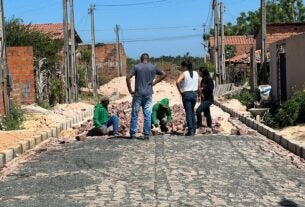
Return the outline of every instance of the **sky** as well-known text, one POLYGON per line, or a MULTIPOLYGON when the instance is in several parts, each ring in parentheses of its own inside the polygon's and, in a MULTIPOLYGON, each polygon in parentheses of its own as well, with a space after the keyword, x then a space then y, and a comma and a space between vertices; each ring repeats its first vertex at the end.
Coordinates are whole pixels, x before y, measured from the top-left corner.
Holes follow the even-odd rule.
MULTIPOLYGON (((133 58, 137 59, 142 53, 147 52, 151 57, 184 55, 188 53, 192 56, 201 57, 205 56, 206 52, 202 44, 202 35, 204 31, 204 24, 207 32, 213 27, 213 21, 211 9, 211 4, 212 0, 74 0, 75 24, 76 30, 85 44, 91 42, 91 24, 88 9, 92 3, 97 7, 94 12, 95 20, 95 31, 96 43, 112 43, 116 41, 114 29, 116 24, 120 26, 119 36, 124 46, 127 56, 133 58)), ((62 6, 62 0, 4 0, 4 14, 6 19, 14 17, 22 19, 25 24, 54 23, 63 23, 62 6)), ((260 0, 223 0, 225 6, 224 19, 225 22, 234 22, 241 12, 253 11, 259 8, 260 0)))

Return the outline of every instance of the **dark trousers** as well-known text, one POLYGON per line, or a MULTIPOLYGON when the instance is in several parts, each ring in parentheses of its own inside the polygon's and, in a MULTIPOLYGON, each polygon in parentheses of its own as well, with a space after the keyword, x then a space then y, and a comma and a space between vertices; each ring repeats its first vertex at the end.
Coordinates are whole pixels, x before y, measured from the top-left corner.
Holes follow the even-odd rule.
POLYGON ((205 100, 203 101, 202 101, 196 111, 197 121, 197 125, 198 127, 202 126, 202 113, 203 111, 205 118, 206 116, 207 123, 207 127, 212 127, 212 120, 210 112, 210 107, 212 103, 212 100, 205 100))
POLYGON ((186 120, 189 133, 190 132, 196 133, 195 132, 196 128, 195 115, 194 109, 195 107, 197 96, 197 92, 195 91, 185 91, 187 92, 183 92, 182 97, 183 105, 185 110, 186 116, 186 120))

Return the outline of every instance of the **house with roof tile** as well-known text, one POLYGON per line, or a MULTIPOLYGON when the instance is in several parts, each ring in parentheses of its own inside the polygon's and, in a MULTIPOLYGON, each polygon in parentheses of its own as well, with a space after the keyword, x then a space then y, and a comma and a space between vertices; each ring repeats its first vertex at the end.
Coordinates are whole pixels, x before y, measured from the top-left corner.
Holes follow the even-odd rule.
MULTIPOLYGON (((225 46, 234 46, 235 48, 235 56, 242 59, 247 59, 246 55, 245 54, 249 53, 251 48, 256 44, 256 42, 253 36, 249 35, 244 35, 240 36, 225 36, 224 43, 225 41, 225 46)), ((231 70, 227 70, 227 78, 228 76, 230 82, 241 82, 248 77, 250 72, 250 68, 248 63, 230 62, 226 61, 227 65, 230 69, 231 70)), ((208 44, 209 46, 209 52, 210 60, 213 64, 214 60, 215 42, 215 38, 210 36, 208 44)), ((220 41, 220 37, 219 40, 217 41, 220 41)))
MULTIPOLYGON (((32 24, 30 25, 30 29, 37 30, 46 34, 51 35, 49 36, 53 39, 57 39, 62 40, 64 39, 64 32, 63 23, 49 23, 45 24, 32 24)), ((82 43, 82 41, 76 30, 75 31, 75 40, 76 44, 82 43)), ((70 34, 70 24, 68 24, 68 31, 70 34)))

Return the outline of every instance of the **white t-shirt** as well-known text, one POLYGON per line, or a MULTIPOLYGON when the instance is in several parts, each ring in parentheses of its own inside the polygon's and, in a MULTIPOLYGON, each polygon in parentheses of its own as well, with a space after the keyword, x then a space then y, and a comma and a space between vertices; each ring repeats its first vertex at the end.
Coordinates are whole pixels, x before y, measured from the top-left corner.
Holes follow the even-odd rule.
POLYGON ((199 77, 197 72, 195 71, 193 71, 193 77, 191 77, 189 72, 188 70, 183 72, 184 76, 184 79, 181 86, 183 92, 190 91, 197 91, 198 89, 198 79, 199 77))

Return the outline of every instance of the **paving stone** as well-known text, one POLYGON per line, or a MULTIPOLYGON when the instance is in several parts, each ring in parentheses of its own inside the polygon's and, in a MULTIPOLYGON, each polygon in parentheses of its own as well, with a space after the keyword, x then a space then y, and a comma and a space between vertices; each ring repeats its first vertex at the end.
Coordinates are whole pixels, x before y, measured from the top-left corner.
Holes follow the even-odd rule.
POLYGON ((43 140, 42 141, 42 136, 40 135, 35 135, 36 136, 33 136, 34 141, 35 139, 35 145, 36 145, 40 144, 43 140))
POLYGON ((5 151, 4 150, 5 159, 5 163, 7 163, 13 159, 14 157, 14 150, 13 149, 9 149, 5 151))
POLYGON ((20 143, 22 147, 22 151, 23 153, 29 150, 30 148, 30 142, 28 141, 24 141, 20 142, 20 143))
POLYGON ((5 154, 2 152, 0 152, 0 168, 4 166, 5 164, 5 154))

